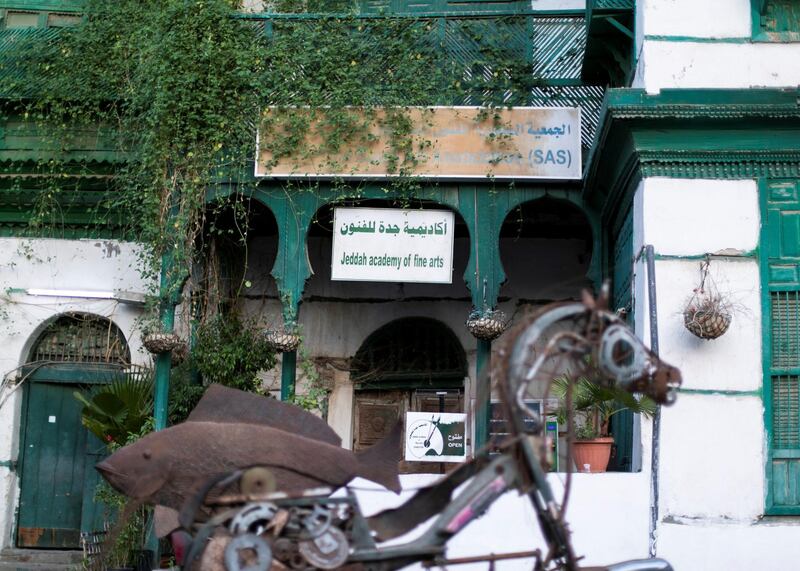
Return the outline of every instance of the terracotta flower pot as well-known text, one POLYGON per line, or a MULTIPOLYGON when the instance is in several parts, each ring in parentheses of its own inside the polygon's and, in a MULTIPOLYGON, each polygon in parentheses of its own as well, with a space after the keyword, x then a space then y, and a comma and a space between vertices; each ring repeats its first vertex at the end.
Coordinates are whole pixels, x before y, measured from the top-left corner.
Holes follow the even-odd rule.
POLYGON ((572 446, 572 455, 578 472, 601 473, 606 471, 610 459, 611 449, 614 439, 611 437, 603 437, 590 440, 582 440, 574 442, 572 446))

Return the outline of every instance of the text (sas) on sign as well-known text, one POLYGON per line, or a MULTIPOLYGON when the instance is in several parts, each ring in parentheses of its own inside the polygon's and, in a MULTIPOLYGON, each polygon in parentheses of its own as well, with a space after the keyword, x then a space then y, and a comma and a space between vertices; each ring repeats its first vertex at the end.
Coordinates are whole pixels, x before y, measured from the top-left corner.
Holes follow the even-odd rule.
POLYGON ((454 213, 446 210, 407 210, 383 208, 335 208, 334 215, 331 280, 344 281, 407 282, 452 284, 454 232, 454 213))

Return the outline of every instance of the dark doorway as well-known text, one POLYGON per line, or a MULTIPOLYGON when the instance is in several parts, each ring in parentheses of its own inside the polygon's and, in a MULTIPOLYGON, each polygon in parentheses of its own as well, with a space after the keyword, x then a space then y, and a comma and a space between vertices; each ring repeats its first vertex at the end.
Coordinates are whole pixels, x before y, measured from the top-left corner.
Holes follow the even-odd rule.
MULTIPOLYGON (((351 377, 355 385, 354 437, 353 448, 359 450, 371 445, 385 436, 399 419, 405 419, 405 412, 464 412, 464 379, 467 375, 467 363, 463 347, 450 329, 439 321, 425 317, 410 317, 396 320, 378 329, 365 340, 353 360, 351 377)), ((401 462, 402 473, 426 472, 441 473, 448 469, 444 463, 418 462, 401 462)))

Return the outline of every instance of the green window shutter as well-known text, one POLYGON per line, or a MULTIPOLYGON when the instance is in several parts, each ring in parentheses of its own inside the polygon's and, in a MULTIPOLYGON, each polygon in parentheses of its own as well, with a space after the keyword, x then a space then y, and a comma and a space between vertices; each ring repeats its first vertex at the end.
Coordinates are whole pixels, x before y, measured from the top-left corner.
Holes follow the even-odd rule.
POLYGON ((771 181, 765 188, 766 215, 762 239, 762 251, 766 252, 766 260, 762 261, 764 274, 765 344, 765 389, 769 446, 769 457, 767 465, 767 514, 800 514, 800 185, 795 181, 771 181))
MULTIPOLYGON (((612 310, 626 308, 626 320, 632 323, 632 302, 631 289, 633 270, 633 223, 632 208, 629 208, 613 241, 613 246, 610 253, 611 263, 612 291, 612 310)), ((611 433, 614 438, 614 453, 609 465, 609 471, 632 472, 640 467, 634 466, 633 451, 634 416, 632 412, 626 409, 612 416, 610 425, 611 433)))

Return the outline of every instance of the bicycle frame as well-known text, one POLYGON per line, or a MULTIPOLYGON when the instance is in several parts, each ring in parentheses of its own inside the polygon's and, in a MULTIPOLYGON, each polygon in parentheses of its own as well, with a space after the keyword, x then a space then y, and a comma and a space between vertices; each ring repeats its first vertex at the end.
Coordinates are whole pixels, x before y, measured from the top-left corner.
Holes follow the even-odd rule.
MULTIPOLYGON (((505 385, 501 387, 506 405, 511 437, 496 457, 490 457, 487 450, 479 451, 474 458, 438 482, 420 490, 399 507, 364 519, 357 500, 349 489, 345 498, 330 497, 330 491, 293 499, 284 494, 272 494, 258 498, 247 498, 251 502, 269 502, 278 508, 297 506, 317 506, 332 511, 336 506, 347 505, 351 511, 347 525, 349 549, 345 565, 359 565, 368 571, 392 571, 416 562, 439 562, 444 556, 447 542, 474 520, 484 514, 495 501, 511 489, 527 495, 533 507, 549 550, 544 557, 536 556, 534 571, 554 570, 577 571, 578 567, 560 507, 550 487, 537 450, 537 438, 526 433, 524 415, 531 413, 524 404, 524 392, 552 351, 566 353, 573 359, 582 359, 593 354, 604 339, 603 332, 622 323, 613 314, 585 303, 570 303, 549 308, 517 337, 510 355, 505 385), (585 325, 585 336, 570 332, 553 335, 544 350, 530 363, 535 342, 555 324, 565 320, 585 325), (401 544, 381 547, 377 542, 400 537, 434 516, 433 522, 419 537, 401 544), (454 491, 463 484, 463 490, 453 499, 454 491)), ((642 346, 634 349, 650 356, 640 362, 641 374, 626 379, 627 388, 646 391, 662 402, 669 402, 671 393, 680 380, 678 372, 660 361, 642 346)), ((659 558, 618 564, 604 569, 618 571, 671 571, 669 564, 659 558)), ((195 543, 210 536, 211 525, 218 525, 227 520, 219 516, 207 523, 195 539, 195 543)), ((623 340, 630 345, 637 341, 629 332, 623 340)), ((613 363, 606 368, 627 366, 613 363)), ((611 342, 618 342, 618 335, 611 342)))

